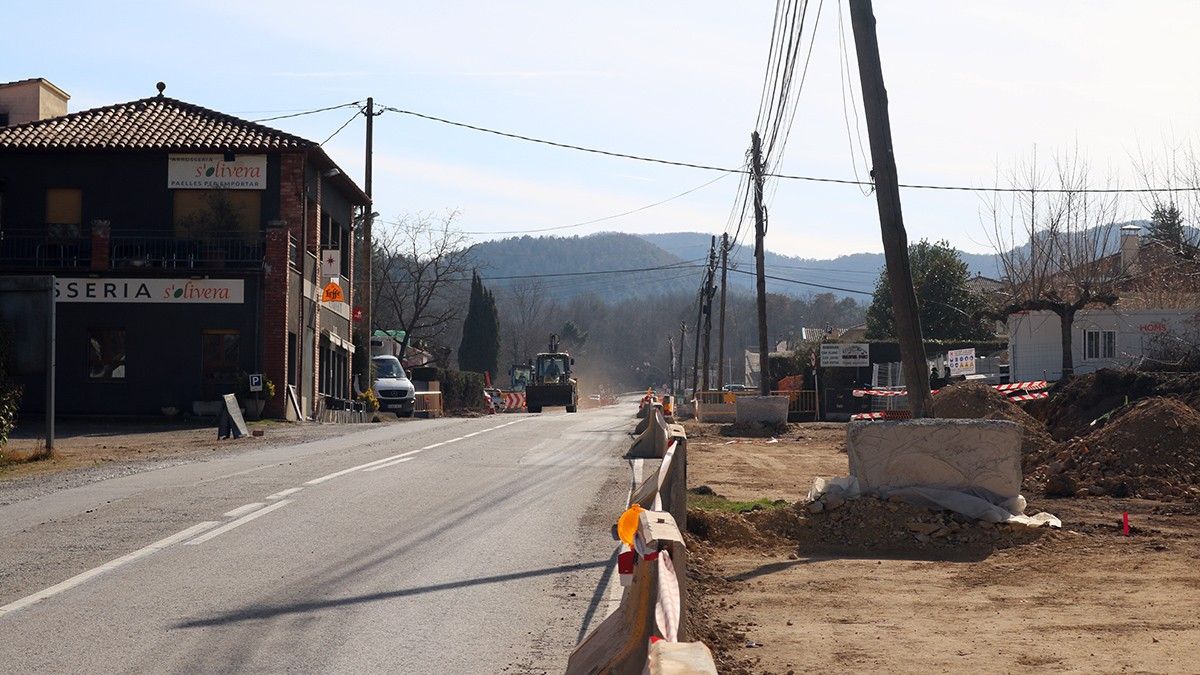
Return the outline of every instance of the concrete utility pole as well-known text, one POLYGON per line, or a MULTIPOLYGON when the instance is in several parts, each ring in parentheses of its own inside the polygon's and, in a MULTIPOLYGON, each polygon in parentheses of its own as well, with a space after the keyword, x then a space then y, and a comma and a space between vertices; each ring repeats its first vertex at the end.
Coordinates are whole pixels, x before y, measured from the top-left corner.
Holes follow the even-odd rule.
POLYGON ((704 328, 703 367, 701 387, 703 391, 708 391, 710 383, 709 379, 710 367, 712 316, 712 302, 715 291, 714 283, 716 260, 716 238, 714 235, 710 244, 710 254, 704 292, 705 296, 704 305, 705 324, 704 328))
POLYGON ((751 138, 751 170, 754 187, 755 244, 757 305, 760 382, 759 386, 760 396, 770 396, 769 352, 766 315, 765 258, 764 242, 767 216, 763 198, 763 168, 761 150, 761 141, 758 131, 753 131, 751 138))
POLYGON ((679 381, 679 392, 684 394, 685 386, 685 372, 684 353, 686 341, 686 321, 681 321, 680 326, 679 359, 678 375, 679 381))
POLYGON ((717 385, 718 390, 723 390, 725 373, 725 330, 726 308, 727 264, 729 249, 728 233, 724 233, 722 237, 721 252, 721 277, 718 336, 717 385))
POLYGON ((365 277, 360 287, 365 289, 360 304, 362 309, 361 328, 365 334, 365 344, 358 346, 367 350, 367 357, 361 361, 364 363, 363 381, 360 386, 365 390, 374 386, 371 376, 370 341, 374 331, 373 317, 373 247, 372 228, 374 212, 372 194, 373 172, 373 121, 375 116, 373 98, 368 96, 366 105, 364 191, 368 198, 363 225, 364 229, 362 250, 364 257, 361 268, 365 277))
POLYGON ((932 412, 924 345, 909 261, 907 237, 903 223, 897 175, 889 121, 887 96, 882 74, 875 24, 871 0, 850 0, 849 2, 872 158, 874 180, 884 248, 888 281, 894 310, 894 318, 912 418, 921 418, 932 412))
POLYGON ((669 352, 669 363, 670 391, 673 395, 676 393, 675 360, 675 350, 673 337, 668 336, 669 352))

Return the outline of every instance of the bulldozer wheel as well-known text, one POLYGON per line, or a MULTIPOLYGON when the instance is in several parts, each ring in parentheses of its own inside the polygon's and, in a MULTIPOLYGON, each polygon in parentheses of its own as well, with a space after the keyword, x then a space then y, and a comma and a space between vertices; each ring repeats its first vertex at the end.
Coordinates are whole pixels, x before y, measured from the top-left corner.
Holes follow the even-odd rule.
POLYGON ((528 412, 531 413, 541 413, 542 409, 541 406, 531 406, 529 407, 528 408, 528 412))
POLYGON ((569 406, 566 406, 566 412, 569 413, 575 413, 577 410, 577 406, 573 405, 569 406))

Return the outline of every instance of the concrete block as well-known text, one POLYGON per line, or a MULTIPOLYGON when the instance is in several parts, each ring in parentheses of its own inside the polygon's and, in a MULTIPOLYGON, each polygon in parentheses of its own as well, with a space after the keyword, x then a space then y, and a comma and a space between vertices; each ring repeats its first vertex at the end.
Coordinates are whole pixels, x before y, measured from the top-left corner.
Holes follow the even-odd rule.
POLYGON ((735 403, 710 403, 696 402, 695 409, 696 418, 702 422, 732 422, 736 420, 736 416, 737 408, 735 403))
POLYGON ((660 458, 664 456, 666 447, 669 441, 669 428, 660 408, 654 409, 654 414, 648 416, 649 423, 635 441, 627 456, 633 458, 660 458))
POLYGON ((736 421, 741 424, 752 423, 757 423, 770 425, 786 423, 788 418, 789 397, 785 396, 738 396, 736 400, 736 421))
POLYGON ((898 422, 860 421, 848 424, 847 441, 850 475, 857 478, 863 492, 915 486, 940 488, 968 492, 985 491, 1003 499, 1018 497, 1022 476, 1020 450, 1023 432, 1018 424, 1005 421, 965 419, 924 419, 898 422))
POLYGON ((674 642, 658 641, 649 647, 647 670, 651 675, 716 675, 717 671, 713 657, 707 646, 700 642, 674 642))

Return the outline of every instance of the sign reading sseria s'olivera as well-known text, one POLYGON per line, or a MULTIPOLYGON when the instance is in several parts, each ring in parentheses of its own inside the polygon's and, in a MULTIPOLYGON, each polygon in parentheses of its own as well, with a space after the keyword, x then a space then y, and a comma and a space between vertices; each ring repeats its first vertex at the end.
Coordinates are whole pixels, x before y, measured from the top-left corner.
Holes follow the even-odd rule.
POLYGON ((125 278, 57 278, 55 296, 58 303, 148 303, 171 304, 240 304, 244 302, 244 281, 239 279, 147 279, 125 278))
POLYGON ((207 189, 262 190, 266 188, 266 155, 236 155, 232 161, 226 161, 225 156, 220 154, 170 154, 168 160, 168 189, 207 189))

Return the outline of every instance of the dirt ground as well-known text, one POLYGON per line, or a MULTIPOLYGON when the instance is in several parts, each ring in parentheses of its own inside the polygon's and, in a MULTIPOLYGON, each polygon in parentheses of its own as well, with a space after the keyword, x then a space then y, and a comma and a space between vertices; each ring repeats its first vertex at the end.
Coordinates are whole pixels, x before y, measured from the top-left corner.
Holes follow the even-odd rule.
MULTIPOLYGON (((193 459, 221 452, 238 451, 337 436, 359 425, 311 424, 302 425, 271 421, 248 422, 249 430, 262 430, 263 436, 249 436, 233 440, 218 440, 214 424, 161 423, 79 422, 59 423, 56 427, 55 449, 50 457, 34 461, 0 462, 0 481, 44 475, 78 469, 134 463, 193 459)), ((44 435, 38 431, 18 428, 1 453, 10 458, 22 458, 37 454, 44 447, 44 435)))
MULTIPOLYGON (((715 513, 689 520, 708 525, 704 536, 690 535, 693 629, 715 651, 721 673, 776 673, 826 671, 1012 671, 1198 672, 1200 655, 1200 505, 1093 497, 1033 500, 1027 512, 1048 511, 1063 519, 1062 531, 986 528, 963 522, 963 538, 971 547, 913 541, 906 550, 873 551, 870 537, 855 536, 855 529, 868 528, 849 505, 829 513, 811 514, 802 505, 773 512, 715 513), (814 546, 832 531, 854 545, 814 546), (1122 536, 1121 515, 1130 512, 1131 535, 1122 536), (742 533, 736 536, 714 536, 713 530, 742 533)), ((721 436, 717 424, 689 424, 689 482, 733 500, 803 499, 813 476, 845 475, 847 468, 841 425, 795 425, 774 444, 767 439, 734 439, 721 436)), ((915 507, 878 502, 871 507, 885 514, 915 507)), ((927 520, 953 520, 924 510, 927 520)))

